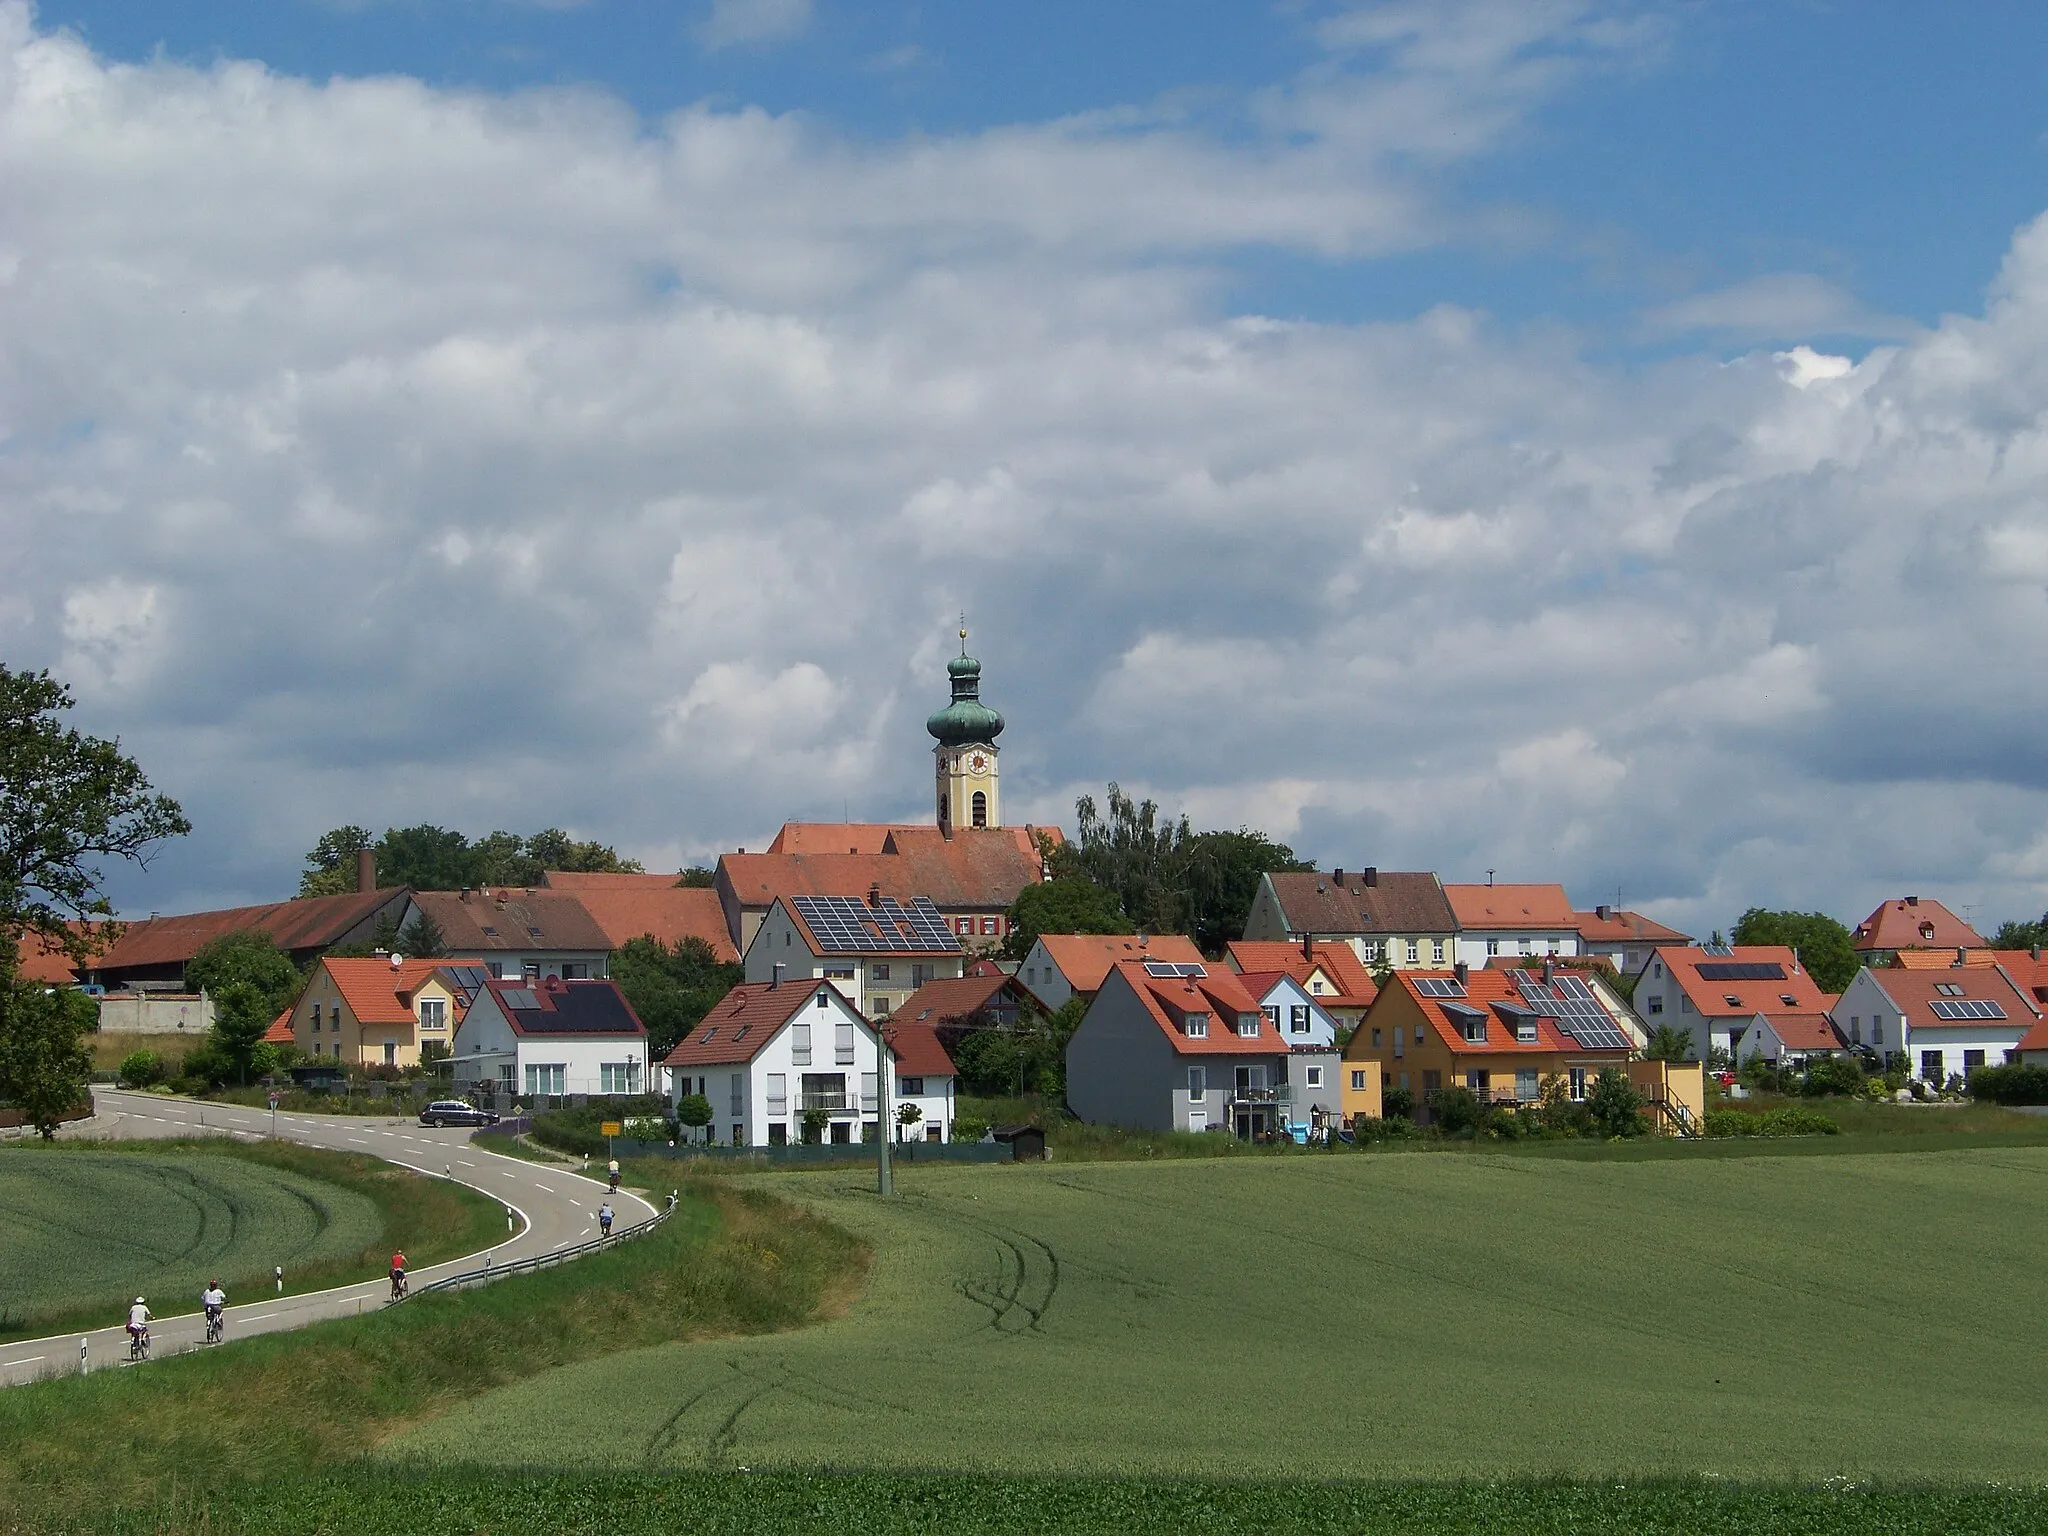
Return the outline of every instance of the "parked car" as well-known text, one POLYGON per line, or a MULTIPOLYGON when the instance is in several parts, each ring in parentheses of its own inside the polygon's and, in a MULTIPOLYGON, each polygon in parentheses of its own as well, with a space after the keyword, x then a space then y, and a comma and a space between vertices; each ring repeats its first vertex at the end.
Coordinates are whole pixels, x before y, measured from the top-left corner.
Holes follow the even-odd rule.
POLYGON ((432 1102, 419 1115, 420 1124, 424 1126, 470 1125, 481 1126, 496 1124, 500 1117, 495 1111, 478 1108, 462 1100, 444 1100, 432 1102))

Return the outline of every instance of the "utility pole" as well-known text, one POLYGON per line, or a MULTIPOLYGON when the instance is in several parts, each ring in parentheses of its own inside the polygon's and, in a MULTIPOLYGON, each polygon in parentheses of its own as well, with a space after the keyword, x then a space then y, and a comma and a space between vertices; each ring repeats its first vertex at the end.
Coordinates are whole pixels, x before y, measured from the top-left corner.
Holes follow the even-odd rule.
POLYGON ((877 1133, 878 1137, 878 1196, 893 1197, 893 1175, 891 1157, 891 1132, 889 1109, 889 1086, 892 1073, 891 1054, 884 1028, 878 1023, 875 1030, 878 1047, 877 1133))

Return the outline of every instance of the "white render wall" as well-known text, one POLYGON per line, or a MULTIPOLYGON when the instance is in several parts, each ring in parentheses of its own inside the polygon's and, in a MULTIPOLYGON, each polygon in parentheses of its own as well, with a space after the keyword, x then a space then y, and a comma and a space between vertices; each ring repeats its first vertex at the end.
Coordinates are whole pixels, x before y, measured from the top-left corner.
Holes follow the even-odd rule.
POLYGON ((515 1069, 510 1091, 519 1096, 526 1095, 526 1068, 531 1065, 563 1066, 563 1093, 597 1095, 603 1092, 602 1066, 609 1064, 637 1063, 640 1092, 655 1092, 660 1087, 651 1074, 645 1036, 571 1033, 540 1035, 518 1035, 498 1007, 494 995, 487 990, 479 993, 455 1033, 453 1075, 458 1085, 483 1079, 501 1080, 500 1068, 509 1060, 515 1069))
POLYGON ((1055 1011, 1076 994, 1041 941, 1036 942, 1017 973, 1019 982, 1045 1005, 1049 1011, 1055 1011))
POLYGON ((1282 977, 1259 1001, 1262 1009, 1279 1007, 1278 1025, 1281 1037, 1290 1049, 1307 1046, 1335 1048, 1336 1021, 1313 995, 1291 977, 1282 977), (1306 1031, 1297 1034, 1293 1028, 1296 1008, 1305 1008, 1308 1014, 1306 1031))
POLYGON ((1455 938, 1456 959, 1465 962, 1473 971, 1484 969, 1489 959, 1495 956, 1513 957, 1546 955, 1573 956, 1580 952, 1580 940, 1576 929, 1531 929, 1510 931, 1463 931, 1455 938), (1496 949, 1489 951, 1489 943, 1497 945, 1496 949))

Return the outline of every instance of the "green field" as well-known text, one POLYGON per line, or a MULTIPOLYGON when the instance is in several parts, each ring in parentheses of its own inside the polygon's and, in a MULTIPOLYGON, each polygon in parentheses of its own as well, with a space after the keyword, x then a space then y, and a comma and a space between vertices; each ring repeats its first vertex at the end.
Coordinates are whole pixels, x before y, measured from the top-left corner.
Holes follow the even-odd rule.
POLYGON ((352 1258, 379 1239, 386 1223, 375 1202, 363 1194, 242 1156, 190 1152, 154 1153, 21 1148, 0 1153, 0 1266, 0 1325, 12 1332, 43 1319, 72 1317, 82 1302, 102 1301, 111 1311, 105 1322, 119 1321, 129 1297, 144 1293, 161 1314, 193 1310, 209 1277, 231 1285, 268 1278, 275 1264, 292 1274, 352 1258))
POLYGON ((862 1174, 783 1175, 759 1182, 869 1239, 877 1255, 867 1294, 845 1317, 795 1334, 641 1350, 564 1367, 474 1399, 386 1446, 398 1458, 511 1467, 950 1469, 994 1473, 1356 1478, 1672 1475, 2042 1481, 2048 1428, 2048 1338, 2026 1322, 2048 1255, 2048 1148, 1819 1157, 1727 1156, 1610 1161, 1485 1154, 923 1168, 904 1174, 902 1200, 883 1208, 862 1174))

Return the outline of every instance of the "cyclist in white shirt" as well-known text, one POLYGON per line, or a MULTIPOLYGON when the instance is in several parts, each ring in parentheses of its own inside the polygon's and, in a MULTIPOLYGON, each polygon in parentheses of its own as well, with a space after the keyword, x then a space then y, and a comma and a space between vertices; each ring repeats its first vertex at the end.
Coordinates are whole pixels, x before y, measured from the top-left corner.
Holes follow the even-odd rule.
POLYGON ((224 1292, 220 1287, 217 1279, 213 1279, 202 1293, 201 1299, 203 1308, 210 1319, 224 1308, 226 1301, 224 1292))
POLYGON ((150 1310, 142 1296, 138 1296, 130 1307, 126 1329, 132 1340, 138 1341, 146 1334, 148 1323, 153 1320, 150 1310))

